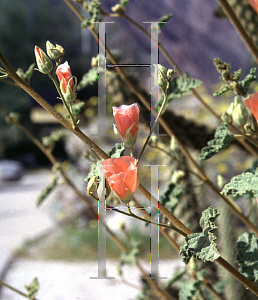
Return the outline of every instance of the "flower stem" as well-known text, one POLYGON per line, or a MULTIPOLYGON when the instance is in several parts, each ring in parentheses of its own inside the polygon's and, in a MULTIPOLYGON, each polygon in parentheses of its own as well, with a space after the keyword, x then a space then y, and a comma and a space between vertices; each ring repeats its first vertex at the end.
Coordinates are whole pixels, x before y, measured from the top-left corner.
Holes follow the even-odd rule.
POLYGON ((167 82, 167 86, 165 90, 163 90, 164 96, 163 102, 154 122, 151 128, 150 133, 146 139, 146 140, 141 151, 136 163, 138 166, 139 161, 141 158, 146 147, 155 128, 158 122, 160 116, 164 108, 167 101, 168 92, 169 82, 168 80, 167 82))
POLYGON ((48 74, 50 78, 53 82, 58 92, 65 107, 68 113, 71 118, 73 125, 74 128, 78 127, 77 126, 76 121, 65 99, 58 83, 55 76, 52 76, 50 73, 48 74))

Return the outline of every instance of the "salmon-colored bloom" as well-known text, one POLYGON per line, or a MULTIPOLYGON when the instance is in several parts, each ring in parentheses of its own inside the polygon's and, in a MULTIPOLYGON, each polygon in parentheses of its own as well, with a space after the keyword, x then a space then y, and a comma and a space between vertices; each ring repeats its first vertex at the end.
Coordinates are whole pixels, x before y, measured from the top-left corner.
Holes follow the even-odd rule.
POLYGON ((56 70, 56 74, 60 82, 60 88, 64 96, 66 101, 69 102, 74 101, 76 98, 76 85, 73 78, 70 67, 67 61, 66 62, 58 66, 56 70))
POLYGON ((258 15, 258 0, 248 0, 248 2, 256 12, 258 15))
POLYGON ((257 121, 258 119, 258 92, 257 92, 253 94, 248 98, 249 99, 244 100, 244 104, 247 106, 254 116, 257 121))
POLYGON ((131 147, 135 144, 137 136, 138 131, 139 117, 139 109, 138 105, 135 103, 131 105, 122 105, 118 107, 113 107, 113 113, 117 128, 117 129, 120 134, 122 139, 127 146, 131 147))
POLYGON ((130 156, 123 156, 119 158, 111 158, 107 159, 102 162, 101 171, 105 175, 110 187, 112 188, 114 192, 123 203, 127 203, 131 200, 132 196, 136 189, 137 183, 137 172, 136 159, 130 156))
POLYGON ((60 87, 62 91, 65 94, 67 90, 67 87, 70 86, 72 90, 74 87, 74 82, 70 67, 67 61, 64 63, 59 65, 56 70, 56 74, 60 82, 60 87))

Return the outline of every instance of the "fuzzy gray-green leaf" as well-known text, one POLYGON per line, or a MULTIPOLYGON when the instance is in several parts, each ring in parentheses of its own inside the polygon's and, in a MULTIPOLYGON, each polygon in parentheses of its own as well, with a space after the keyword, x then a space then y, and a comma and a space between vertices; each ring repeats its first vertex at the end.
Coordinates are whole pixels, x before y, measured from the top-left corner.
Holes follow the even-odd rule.
POLYGON ((180 248, 180 253, 182 256, 183 261, 186 265, 189 262, 192 256, 198 260, 200 259, 204 261, 213 261, 217 259, 220 255, 217 249, 217 246, 215 242, 216 237, 213 233, 217 228, 214 223, 215 220, 218 216, 220 214, 215 207, 210 207, 204 211, 203 210, 202 216, 200 220, 200 225, 204 231, 200 233, 194 233, 189 235, 185 238, 186 244, 180 248))
POLYGON ((226 123, 222 122, 218 128, 216 130, 215 134, 214 139, 208 142, 208 146, 204 147, 201 152, 201 153, 198 158, 200 160, 204 160, 208 159, 227 147, 233 139, 234 137, 229 130, 226 123))
POLYGON ((235 196, 240 196, 246 193, 251 191, 256 199, 258 196, 258 175, 257 173, 253 174, 249 172, 247 172, 236 176, 231 179, 230 183, 226 184, 221 192, 221 194, 228 195, 232 194, 235 198, 235 196))
POLYGON ((173 78, 170 82, 169 88, 167 101, 170 102, 175 98, 181 97, 184 93, 188 92, 193 89, 198 87, 198 86, 202 84, 202 81, 189 77, 185 74, 183 74, 183 76, 173 78))
POLYGON ((236 259, 239 265, 240 265, 239 272, 246 277, 252 282, 257 284, 258 282, 258 239, 256 238, 254 233, 245 233, 241 235, 240 236, 237 241, 237 255, 236 259))

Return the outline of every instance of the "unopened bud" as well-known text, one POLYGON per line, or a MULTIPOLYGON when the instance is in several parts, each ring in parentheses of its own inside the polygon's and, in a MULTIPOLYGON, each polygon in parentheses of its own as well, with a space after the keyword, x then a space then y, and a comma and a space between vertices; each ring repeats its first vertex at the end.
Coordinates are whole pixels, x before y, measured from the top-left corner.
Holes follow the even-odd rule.
POLYGON ((121 4, 117 4, 112 7, 111 8, 112 11, 119 14, 122 13, 126 12, 125 11, 125 8, 120 5, 121 4))
POLYGON ((89 180, 87 187, 87 191, 90 193, 93 193, 96 189, 97 191, 98 185, 98 183, 97 178, 98 177, 94 176, 89 180))
POLYGON ((220 189, 222 189, 226 183, 226 182, 223 176, 219 174, 218 176, 217 174, 217 184, 220 189))
POLYGON ((250 113, 247 108, 244 104, 242 100, 241 100, 237 97, 235 97, 234 103, 234 107, 232 115, 233 120, 236 124, 240 126, 244 126, 248 121, 250 116, 250 113))
POLYGON ((48 40, 46 43, 46 45, 47 53, 50 58, 54 60, 58 59, 59 58, 63 57, 65 52, 63 47, 57 44, 56 45, 55 47, 52 43, 51 44, 48 40))
POLYGON ((168 69, 167 72, 167 80, 168 82, 174 77, 175 71, 172 69, 168 69))
POLYGON ((159 64, 154 64, 155 69, 154 74, 154 85, 163 89, 166 88, 167 84, 167 69, 161 65, 159 64))
POLYGON ((53 67, 52 61, 50 59, 44 52, 44 51, 39 48, 40 47, 35 46, 35 55, 38 68, 40 72, 44 74, 48 74, 52 71, 53 67))

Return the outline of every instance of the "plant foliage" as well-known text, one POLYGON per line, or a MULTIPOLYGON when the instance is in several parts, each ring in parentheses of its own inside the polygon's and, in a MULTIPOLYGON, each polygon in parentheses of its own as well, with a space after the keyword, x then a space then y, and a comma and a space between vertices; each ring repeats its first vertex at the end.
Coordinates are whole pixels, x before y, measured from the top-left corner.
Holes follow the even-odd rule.
POLYGON ((233 139, 234 137, 229 130, 227 124, 223 121, 218 128, 216 130, 215 134, 214 139, 208 142, 208 146, 204 147, 201 152, 202 153, 198 156, 199 160, 205 160, 210 158, 219 152, 227 147, 233 139))
POLYGON ((230 182, 231 183, 226 184, 221 192, 221 194, 228 195, 232 194, 234 196, 232 197, 239 196, 240 196, 246 193, 251 192, 253 193, 254 197, 258 198, 258 170, 257 168, 254 174, 249 172, 243 173, 232 178, 230 182))
POLYGON ((237 255, 236 259, 238 263, 240 266, 239 270, 241 274, 248 278, 248 279, 254 283, 258 284, 258 239, 256 238, 254 233, 245 233, 241 235, 240 235, 237 241, 237 255))
POLYGON ((203 230, 201 233, 194 233, 189 235, 185 238, 186 244, 180 248, 180 255, 182 255, 183 262, 187 265, 193 255, 198 261, 200 259, 204 261, 213 261, 217 259, 220 255, 217 249, 217 246, 215 242, 216 236, 213 234, 217 227, 214 222, 221 213, 214 207, 210 207, 202 212, 202 216, 200 220, 200 225, 203 230))
POLYGON ((167 101, 170 102, 175 98, 180 98, 184 93, 188 92, 193 89, 197 88, 198 86, 202 84, 202 81, 190 77, 186 74, 183 74, 183 76, 173 78, 170 83, 169 88, 167 101))

